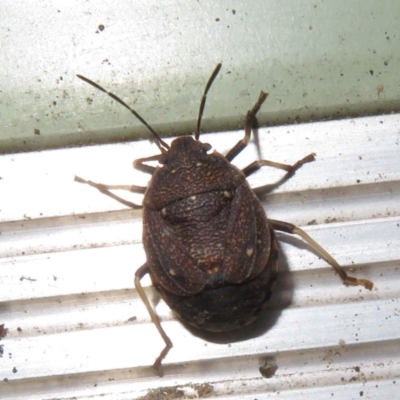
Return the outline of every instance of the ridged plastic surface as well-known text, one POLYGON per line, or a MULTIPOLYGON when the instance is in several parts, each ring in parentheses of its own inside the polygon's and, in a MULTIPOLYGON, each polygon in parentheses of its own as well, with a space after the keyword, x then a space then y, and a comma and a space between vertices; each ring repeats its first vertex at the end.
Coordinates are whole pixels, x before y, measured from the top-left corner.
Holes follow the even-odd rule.
MULTIPOLYGON (((258 157, 291 164, 311 152, 316 152, 316 161, 301 168, 293 178, 263 200, 268 216, 300 225, 354 275, 372 280, 376 285, 371 292, 359 287, 345 287, 329 266, 315 255, 300 239, 279 233, 281 269, 269 309, 246 334, 197 337, 179 323, 165 304, 157 296, 147 279, 144 284, 174 345, 164 363, 164 378, 157 377, 151 367, 163 344, 133 286, 134 271, 145 262, 141 239, 141 212, 127 209, 93 189, 74 182, 74 175, 106 183, 147 184, 148 176, 132 169, 132 159, 158 153, 156 146, 147 141, 123 144, 0 156, 0 282, 0 321, 9 331, 1 341, 0 399, 111 399, 201 397, 240 399, 268 398, 295 399, 367 398, 396 399, 400 380, 400 115, 365 118, 290 126, 259 130, 259 148, 252 142, 234 162, 242 168, 258 157), (258 369, 266 363, 267 371, 278 369, 267 380, 258 369)), ((201 136, 223 154, 244 134, 240 131, 201 136)), ((253 187, 274 182, 282 172, 264 168, 249 179, 253 187)), ((140 196, 132 196, 134 201, 140 202, 140 196)))

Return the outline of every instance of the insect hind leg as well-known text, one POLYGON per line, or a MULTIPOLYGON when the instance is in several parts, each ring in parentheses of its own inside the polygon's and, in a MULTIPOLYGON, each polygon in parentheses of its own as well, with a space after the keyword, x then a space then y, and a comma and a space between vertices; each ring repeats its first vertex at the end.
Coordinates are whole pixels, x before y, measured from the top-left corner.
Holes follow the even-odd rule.
POLYGON ((282 231, 291 234, 295 234, 299 236, 321 257, 328 263, 333 267, 340 277, 345 285, 351 285, 355 286, 359 285, 364 287, 369 290, 372 290, 374 283, 366 279, 357 278, 348 275, 335 259, 302 229, 292 224, 286 222, 269 219, 268 220, 274 230, 282 231))
POLYGON ((134 281, 135 287, 142 301, 145 305, 153 323, 154 323, 157 329, 165 343, 165 347, 164 348, 159 355, 153 365, 159 375, 159 376, 163 376, 163 372, 161 368, 161 364, 163 360, 167 355, 170 350, 173 346, 172 342, 162 327, 158 316, 155 311, 151 305, 145 292, 140 282, 145 275, 149 273, 149 269, 146 263, 138 269, 135 274, 135 279, 134 281))

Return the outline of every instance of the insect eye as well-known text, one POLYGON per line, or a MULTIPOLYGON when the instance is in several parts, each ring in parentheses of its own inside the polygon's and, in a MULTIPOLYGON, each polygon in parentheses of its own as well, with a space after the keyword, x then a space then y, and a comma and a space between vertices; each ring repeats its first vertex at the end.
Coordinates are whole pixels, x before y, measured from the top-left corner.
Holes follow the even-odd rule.
POLYGON ((201 143, 202 151, 203 149, 204 153, 206 153, 213 147, 210 144, 206 143, 201 143))
POLYGON ((160 155, 160 156, 158 160, 159 164, 163 164, 161 165, 167 164, 168 158, 169 157, 165 154, 164 154, 160 155))

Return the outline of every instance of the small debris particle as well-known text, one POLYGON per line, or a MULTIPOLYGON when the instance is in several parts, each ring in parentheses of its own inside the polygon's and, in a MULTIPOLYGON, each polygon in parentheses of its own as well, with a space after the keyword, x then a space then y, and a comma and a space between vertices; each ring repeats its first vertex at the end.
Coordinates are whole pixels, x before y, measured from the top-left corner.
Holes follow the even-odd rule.
POLYGON ((234 9, 232 9, 232 14, 235 15, 236 14, 236 10, 234 9))
POLYGON ((220 21, 220 18, 216 18, 215 21, 218 22, 220 21))
POLYGON ((268 359, 266 360, 265 360, 263 365, 259 367, 260 374, 265 378, 268 379, 275 375, 276 371, 277 371, 278 367, 276 363, 275 359, 268 359))
POLYGON ((328 224, 329 223, 334 223, 338 221, 337 218, 333 217, 329 217, 325 219, 324 222, 328 224))
POLYGON ((36 279, 28 277, 22 276, 20 277, 20 281, 26 280, 34 282, 35 280, 36 282, 36 279))
POLYGON ((17 373, 17 369, 15 366, 12 371, 14 374, 17 373))
POLYGON ((105 28, 106 27, 102 24, 101 23, 98 27, 99 32, 100 31, 103 31, 105 28))
POLYGON ((362 391, 360 391, 360 397, 363 397, 364 392, 362 391))
POLYGON ((132 322, 138 319, 137 318, 136 316, 133 316, 131 317, 126 321, 128 322, 132 322))
POLYGON ((0 327, 0 339, 6 337, 7 333, 8 333, 8 329, 6 328, 5 328, 4 324, 1 324, 0 327))
POLYGON ((346 345, 346 341, 344 339, 340 339, 339 341, 339 345, 342 347, 344 347, 346 345))
POLYGON ((153 389, 149 391, 146 395, 138 399, 143 400, 166 400, 184 398, 184 392, 179 389, 180 388, 174 387, 165 387, 163 388, 153 389))
POLYGON ((40 135, 41 131, 40 133, 40 130, 35 128, 34 130, 34 134, 36 135, 40 135))
POLYGON ((309 225, 316 225, 317 223, 316 219, 314 219, 310 221, 306 224, 309 225))
POLYGON ((203 383, 205 384, 197 385, 193 385, 193 388, 197 391, 198 395, 199 398, 203 398, 207 397, 212 394, 213 390, 213 386, 212 385, 208 383, 203 383))
POLYGON ((203 384, 190 384, 183 386, 166 387, 162 387, 157 389, 150 390, 146 395, 140 398, 140 400, 160 400, 185 399, 194 399, 205 398, 210 397, 213 393, 213 386, 207 382, 203 384))

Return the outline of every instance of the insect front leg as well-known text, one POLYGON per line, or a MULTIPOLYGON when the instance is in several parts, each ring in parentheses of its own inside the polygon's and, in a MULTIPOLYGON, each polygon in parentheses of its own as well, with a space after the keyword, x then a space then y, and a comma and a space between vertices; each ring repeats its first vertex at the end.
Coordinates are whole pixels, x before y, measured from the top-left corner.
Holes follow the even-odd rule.
POLYGON ((374 284, 370 281, 366 279, 362 279, 353 277, 348 275, 345 271, 334 258, 313 239, 304 231, 300 228, 292 224, 286 222, 269 219, 269 222, 274 230, 282 231, 291 234, 295 234, 299 236, 321 257, 328 263, 333 267, 340 277, 345 285, 351 285, 355 286, 360 285, 365 287, 366 289, 371 290, 374 284))
POLYGON ((133 193, 137 193, 144 194, 147 188, 145 187, 133 185, 107 185, 99 183, 94 182, 89 180, 86 180, 76 175, 74 180, 80 183, 86 184, 95 188, 104 194, 108 196, 125 205, 134 209, 139 209, 143 207, 141 206, 126 200, 121 197, 114 194, 109 190, 125 190, 133 193))
POLYGON ((163 154, 159 154, 159 155, 152 156, 144 158, 137 159, 133 162, 133 166, 134 168, 146 173, 153 174, 156 168, 152 166, 145 164, 147 162, 155 161, 160 162, 160 159, 164 156, 163 154))
MULTIPOLYGON (((144 194, 147 188, 148 187, 133 185, 108 185, 94 182, 90 180, 86 180, 78 176, 75 176, 75 181, 94 187, 102 193, 108 196, 125 205, 134 209, 139 209, 143 207, 141 206, 126 200, 119 196, 118 196, 111 192, 111 190, 125 190, 134 193, 144 194)), ((137 169, 150 174, 153 174, 155 170, 155 167, 149 165, 143 164, 146 162, 155 161, 159 161, 163 154, 159 154, 161 155, 157 155, 145 158, 138 159, 134 161, 133 166, 137 169)))
POLYGON ((153 366, 156 370, 161 377, 163 374, 161 367, 161 364, 163 360, 167 355, 169 351, 173 346, 172 342, 167 335, 161 325, 159 318, 151 305, 145 292, 140 282, 143 277, 150 272, 146 262, 145 264, 138 269, 135 274, 135 279, 134 281, 135 287, 142 301, 145 305, 152 320, 165 343, 165 348, 161 352, 154 363, 153 366))

